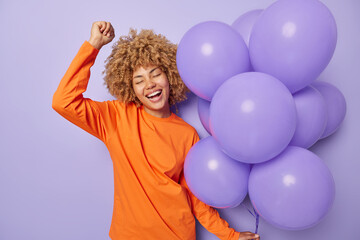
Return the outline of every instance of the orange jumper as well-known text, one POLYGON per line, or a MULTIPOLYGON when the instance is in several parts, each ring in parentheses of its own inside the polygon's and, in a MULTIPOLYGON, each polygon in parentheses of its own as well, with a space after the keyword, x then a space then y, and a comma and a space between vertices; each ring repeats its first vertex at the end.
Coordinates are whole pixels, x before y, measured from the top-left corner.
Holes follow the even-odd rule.
POLYGON ((137 108, 135 104, 125 104, 116 100, 100 102, 83 97, 82 93, 86 91, 87 86, 90 76, 90 68, 94 64, 98 51, 89 42, 85 41, 60 83, 53 97, 52 107, 66 119, 103 141, 108 148, 113 163, 114 177, 114 200, 112 220, 109 235, 112 240, 127 239, 143 239, 170 240, 175 239, 192 240, 196 239, 194 215, 205 228, 216 235, 221 239, 239 239, 239 233, 232 229, 225 220, 221 219, 217 211, 196 198, 187 187, 183 173, 184 160, 188 151, 199 139, 195 129, 173 113, 167 118, 157 118, 145 112, 143 107, 137 108))

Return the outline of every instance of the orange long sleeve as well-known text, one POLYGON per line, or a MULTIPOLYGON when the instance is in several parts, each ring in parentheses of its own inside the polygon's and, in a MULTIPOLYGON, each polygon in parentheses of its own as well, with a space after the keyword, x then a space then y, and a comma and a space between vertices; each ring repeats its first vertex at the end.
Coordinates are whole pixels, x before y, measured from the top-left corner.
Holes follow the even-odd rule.
POLYGON ((133 104, 125 104, 115 100, 111 101, 99 102, 83 97, 90 77, 90 68, 94 64, 98 51, 85 41, 60 83, 58 88, 53 97, 53 107, 57 112, 70 121, 103 141, 108 149, 113 163, 114 177, 114 203, 112 221, 109 234, 112 240, 125 239, 149 239, 166 240, 177 239, 192 240, 196 239, 194 214, 202 225, 221 239, 239 239, 239 233, 229 227, 227 222, 221 219, 216 210, 201 202, 189 191, 182 173, 184 161, 187 153, 190 149, 199 139, 195 129, 173 113, 167 118, 158 118, 146 113, 142 107, 138 108, 133 104))

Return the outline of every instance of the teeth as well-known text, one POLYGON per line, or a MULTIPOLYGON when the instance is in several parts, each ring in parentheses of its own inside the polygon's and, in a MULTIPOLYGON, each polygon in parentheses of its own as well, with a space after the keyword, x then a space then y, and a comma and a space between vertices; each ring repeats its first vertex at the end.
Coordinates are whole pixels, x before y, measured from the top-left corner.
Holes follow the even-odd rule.
POLYGON ((162 91, 160 90, 157 91, 149 95, 146 96, 148 97, 152 97, 160 93, 162 91))

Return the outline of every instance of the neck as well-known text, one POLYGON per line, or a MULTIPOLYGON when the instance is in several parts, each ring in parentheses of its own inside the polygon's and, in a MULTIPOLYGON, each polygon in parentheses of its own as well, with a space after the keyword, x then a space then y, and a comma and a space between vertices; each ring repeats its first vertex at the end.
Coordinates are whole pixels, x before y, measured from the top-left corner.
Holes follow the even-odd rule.
POLYGON ((170 111, 170 107, 168 106, 163 109, 159 110, 153 110, 148 108, 144 106, 144 110, 149 114, 156 117, 161 118, 165 118, 170 117, 171 113, 170 111))

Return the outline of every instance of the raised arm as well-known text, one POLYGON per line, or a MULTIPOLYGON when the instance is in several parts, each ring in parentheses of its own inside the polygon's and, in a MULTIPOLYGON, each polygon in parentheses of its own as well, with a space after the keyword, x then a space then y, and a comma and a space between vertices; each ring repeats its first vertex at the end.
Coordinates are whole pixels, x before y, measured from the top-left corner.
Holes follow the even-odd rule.
POLYGON ((110 42, 114 37, 114 31, 110 23, 102 22, 96 22, 92 25, 90 41, 84 43, 75 57, 61 81, 53 97, 52 108, 65 118, 103 141, 105 141, 110 132, 115 125, 114 108, 113 104, 109 101, 105 102, 99 102, 83 97, 83 91, 85 93, 90 76, 90 68, 94 63, 97 55, 102 46, 110 42))

